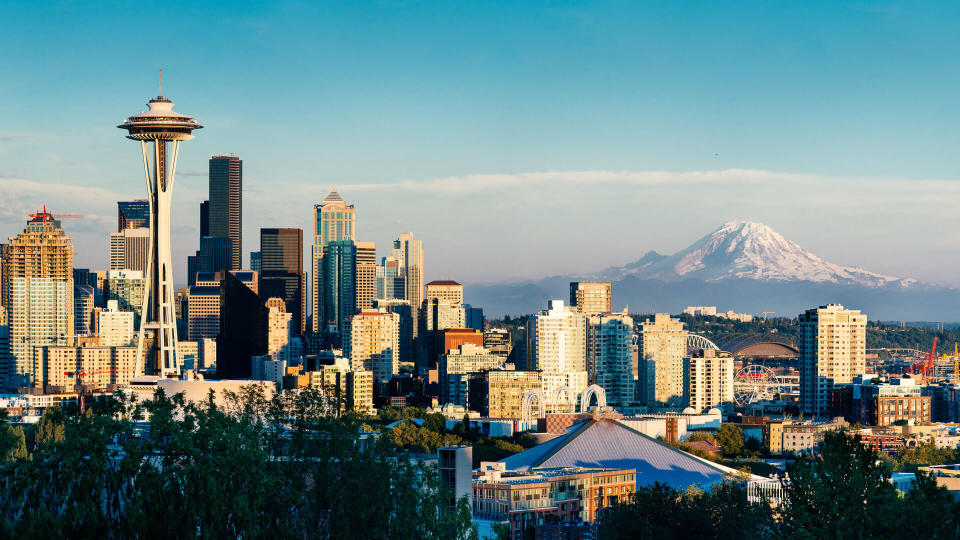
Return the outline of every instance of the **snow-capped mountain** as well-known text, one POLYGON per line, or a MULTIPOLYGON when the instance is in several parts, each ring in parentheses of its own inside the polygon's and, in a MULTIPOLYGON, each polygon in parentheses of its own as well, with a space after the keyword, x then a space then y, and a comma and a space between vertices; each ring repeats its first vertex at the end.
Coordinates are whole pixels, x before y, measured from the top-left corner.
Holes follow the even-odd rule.
POLYGON ((912 279, 901 279, 872 272, 856 267, 843 266, 828 262, 784 237, 765 224, 749 221, 730 221, 687 248, 669 257, 650 251, 639 260, 621 267, 608 268, 597 276, 602 279, 616 281, 629 277, 667 281, 692 279, 710 282, 731 279, 745 279, 778 282, 807 281, 817 283, 851 284, 872 287, 895 285, 906 287, 917 282, 912 279))

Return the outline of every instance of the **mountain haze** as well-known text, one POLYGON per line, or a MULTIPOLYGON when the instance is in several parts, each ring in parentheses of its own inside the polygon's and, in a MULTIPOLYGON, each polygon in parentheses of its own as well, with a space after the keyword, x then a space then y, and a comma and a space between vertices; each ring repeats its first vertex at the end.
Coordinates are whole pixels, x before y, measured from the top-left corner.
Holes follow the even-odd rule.
POLYGON ((489 315, 532 313, 543 308, 550 298, 568 298, 568 283, 579 279, 612 281, 615 310, 628 305, 634 312, 666 311, 676 313, 687 305, 717 305, 718 309, 755 313, 772 310, 783 316, 794 316, 804 309, 829 302, 840 302, 851 308, 864 310, 871 318, 960 321, 955 306, 960 305, 960 291, 921 283, 914 279, 883 275, 858 267, 844 266, 829 262, 789 240, 766 225, 750 221, 731 221, 672 256, 650 251, 634 262, 618 267, 611 267, 591 275, 553 277, 523 283, 467 286, 469 303, 482 306, 489 315))

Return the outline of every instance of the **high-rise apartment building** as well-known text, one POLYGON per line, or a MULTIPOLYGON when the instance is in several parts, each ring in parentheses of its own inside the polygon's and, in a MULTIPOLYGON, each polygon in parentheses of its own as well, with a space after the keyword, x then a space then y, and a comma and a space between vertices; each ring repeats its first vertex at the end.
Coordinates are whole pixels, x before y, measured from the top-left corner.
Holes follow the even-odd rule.
POLYGON ((596 315, 611 312, 611 282, 570 282, 570 302, 571 306, 575 306, 578 310, 588 315, 596 315))
POLYGON ((675 407, 681 406, 683 392, 683 359, 686 354, 687 331, 683 327, 683 323, 671 318, 669 314, 657 313, 652 321, 648 320, 642 324, 638 337, 638 373, 639 397, 642 402, 649 406, 665 405, 675 407))
POLYGON ((312 249, 312 274, 313 278, 311 300, 313 318, 311 331, 315 333, 321 332, 326 322, 323 318, 316 315, 322 311, 323 297, 321 293, 322 287, 318 282, 319 277, 324 275, 322 264, 326 246, 332 242, 345 241, 355 241, 354 222, 354 205, 346 203, 334 188, 330 193, 321 203, 314 206, 314 231, 312 249))
MULTIPOLYGON (((414 239, 413 232, 402 233, 394 243, 394 251, 401 257, 400 264, 404 271, 406 289, 404 298, 410 301, 411 306, 418 310, 423 300, 423 262, 422 241, 414 239)), ((414 324, 415 338, 418 326, 414 324)), ((418 317, 418 313, 414 313, 414 317, 418 317)))
POLYGON ((34 364, 36 379, 44 381, 48 389, 55 392, 74 392, 81 386, 93 389, 112 389, 122 385, 127 385, 134 374, 137 352, 136 347, 90 346, 50 346, 37 347, 34 364))
POLYGON ((286 312, 285 302, 279 298, 272 298, 267 300, 265 304, 268 310, 267 323, 267 353, 273 360, 289 360, 292 355, 290 350, 294 348, 291 343, 292 335, 292 314, 286 312))
POLYGON ((110 234, 110 270, 119 270, 123 269, 134 270, 146 273, 149 253, 150 232, 148 228, 129 228, 122 231, 110 234))
POLYGON ((530 317, 527 326, 528 355, 533 369, 551 373, 574 372, 586 372, 586 317, 573 307, 565 306, 562 300, 553 300, 548 303, 548 309, 540 312, 530 317))
POLYGON ((130 201, 122 201, 118 202, 118 211, 117 232, 122 232, 127 229, 144 228, 149 228, 150 210, 148 200, 144 199, 130 201))
POLYGON ((374 301, 374 309, 383 309, 390 313, 394 313, 398 315, 399 352, 398 361, 400 365, 408 365, 414 363, 413 346, 413 317, 411 307, 407 300, 399 299, 378 299, 374 301))
POLYGON ((373 301, 375 297, 376 289, 375 278, 377 265, 376 262, 376 246, 375 242, 356 242, 356 271, 355 284, 356 298, 355 307, 356 311, 368 310, 373 308, 373 301))
POLYGON ((261 228, 260 235, 261 269, 260 286, 261 298, 265 300, 272 297, 283 298, 286 303, 287 311, 293 315, 294 328, 297 335, 301 335, 305 332, 306 312, 306 275, 303 270, 303 231, 298 228, 261 228))
POLYGON ((402 256, 399 252, 399 249, 395 247, 391 255, 383 258, 381 264, 376 267, 375 276, 375 298, 380 299, 406 299, 406 284, 405 269, 401 266, 402 256))
POLYGON ((73 242, 52 215, 44 211, 28 221, 25 230, 16 237, 10 238, 5 257, 5 287, 8 291, 7 318, 10 335, 11 366, 5 371, 10 374, 7 387, 28 386, 43 387, 47 381, 37 378, 38 371, 34 369, 34 348, 65 343, 74 330, 73 242))
POLYGON ((734 396, 733 392, 734 360, 730 354, 712 349, 704 349, 701 357, 684 357, 683 362, 683 406, 692 408, 699 413, 713 407, 732 407, 734 396))
POLYGON ((589 315, 587 325, 587 368, 590 384, 596 384, 604 389, 607 402, 619 404, 634 401, 633 354, 635 339, 633 318, 627 313, 589 315))
POLYGON ((231 155, 212 156, 209 162, 209 234, 215 237, 232 239, 229 271, 242 269, 242 162, 237 156, 231 155))
POLYGON ((112 300, 107 303, 107 309, 99 312, 97 325, 102 346, 113 346, 124 347, 133 345, 134 335, 134 313, 127 311, 120 311, 117 300, 112 300))
POLYGON ((95 290, 93 286, 76 284, 75 281, 74 292, 74 334, 80 336, 88 335, 94 332, 95 324, 94 316, 95 302, 95 290))
POLYGON ((509 330, 502 328, 495 328, 484 331, 483 338, 483 347, 488 350, 493 354, 500 356, 505 360, 509 357, 512 350, 512 339, 509 330))
POLYGON ((103 286, 105 302, 116 300, 121 311, 129 311, 137 313, 138 321, 143 308, 145 281, 143 272, 128 270, 109 270, 106 275, 103 286))
POLYGON ((530 390, 542 390, 541 372, 537 371, 491 370, 480 373, 469 381, 469 409, 479 411, 484 417, 510 419, 520 419, 522 415, 523 402, 525 393, 530 390))
POLYGON ((347 344, 348 355, 350 359, 352 369, 363 369, 372 372, 374 380, 380 382, 388 381, 398 372, 399 324, 399 316, 382 309, 359 312, 350 319, 351 330, 347 344))
POLYGON ((865 353, 865 341, 867 317, 858 310, 849 310, 838 304, 830 304, 805 311, 799 317, 799 330, 800 408, 803 413, 819 416, 829 414, 830 391, 834 384, 850 384, 853 378, 866 372, 865 353))

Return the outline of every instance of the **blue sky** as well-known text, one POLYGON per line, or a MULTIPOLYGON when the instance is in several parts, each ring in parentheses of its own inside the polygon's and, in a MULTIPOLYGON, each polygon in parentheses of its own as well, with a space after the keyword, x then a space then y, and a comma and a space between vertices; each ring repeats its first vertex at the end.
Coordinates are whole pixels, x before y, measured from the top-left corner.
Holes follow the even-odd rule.
POLYGON ((175 259, 179 268, 197 244, 197 204, 206 197, 206 160, 213 154, 235 152, 245 161, 245 252, 256 248, 258 227, 310 225, 311 208, 333 185, 358 208, 357 233, 385 251, 395 234, 410 229, 423 238, 428 278, 490 281, 592 271, 637 259, 649 248, 672 254, 731 218, 762 221, 830 261, 960 287, 958 225, 958 96, 960 92, 960 5, 950 3, 732 2, 455 2, 291 3, 65 2, 46 7, 4 2, 0 19, 0 237, 21 230, 26 211, 42 204, 91 217, 65 224, 77 240, 77 265, 103 267, 107 258, 107 234, 115 222, 115 200, 141 195, 143 183, 137 147, 114 127, 156 93, 157 69, 164 68, 164 94, 207 127, 182 148, 176 192, 175 259))

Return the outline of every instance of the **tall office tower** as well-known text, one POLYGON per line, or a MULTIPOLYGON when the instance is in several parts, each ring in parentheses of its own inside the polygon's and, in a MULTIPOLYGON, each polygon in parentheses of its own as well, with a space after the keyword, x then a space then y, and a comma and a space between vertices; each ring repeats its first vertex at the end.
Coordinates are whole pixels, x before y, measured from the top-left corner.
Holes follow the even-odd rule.
POLYGON ((311 305, 313 316, 311 332, 316 333, 324 331, 325 319, 317 316, 323 309, 322 285, 318 283, 320 276, 324 275, 322 264, 326 246, 333 242, 351 240, 355 240, 354 223, 354 205, 346 203, 334 188, 330 193, 321 203, 314 206, 314 231, 312 249, 312 274, 313 278, 311 298, 311 305))
POLYGON ((483 332, 485 325, 485 320, 482 308, 474 307, 469 304, 463 304, 465 319, 464 327, 473 329, 483 332))
MULTIPOLYGON (((6 311, 8 291, 8 283, 6 277, 6 257, 8 244, 4 243, 0 243, 0 325, 6 325, 6 311)), ((0 384, 2 384, 2 379, 0 379, 0 384)))
POLYGON ((452 328, 467 328, 466 319, 466 310, 463 304, 454 304, 442 302, 439 298, 425 299, 421 309, 420 330, 423 332, 436 332, 452 328))
POLYGON ((306 275, 303 271, 302 230, 298 228, 262 228, 260 232, 261 271, 260 279, 261 298, 265 299, 273 297, 283 298, 286 303, 287 311, 293 314, 296 335, 304 335, 306 319, 306 275))
POLYGON ((375 242, 356 242, 356 275, 355 279, 356 301, 355 311, 360 311, 372 309, 375 296, 376 248, 375 242))
POLYGON ((548 309, 529 317, 527 325, 527 339, 528 363, 532 368, 543 372, 543 385, 549 401, 560 386, 567 385, 575 394, 581 392, 587 385, 586 344, 586 317, 575 308, 567 306, 560 299, 548 302, 548 309))
POLYGON ((240 267, 232 268, 233 246, 233 239, 222 237, 209 236, 200 238, 200 248, 197 253, 198 259, 197 272, 219 272, 227 270, 240 270, 240 267))
POLYGON ((509 330, 502 328, 494 328, 484 331, 483 337, 483 347, 492 353, 502 357, 505 361, 510 355, 512 348, 512 340, 509 330))
POLYGON ((122 201, 118 202, 118 221, 117 232, 122 232, 127 229, 144 228, 149 228, 150 212, 149 201, 145 199, 130 201, 122 201))
POLYGON ((684 357, 683 362, 683 382, 684 386, 683 407, 691 407, 699 413, 714 407, 732 407, 734 396, 733 389, 734 367, 734 360, 731 354, 711 349, 704 349, 701 357, 684 357))
POLYGON ((110 234, 110 270, 117 270, 124 269, 140 271, 146 273, 149 256, 149 249, 150 233, 149 228, 129 228, 122 231, 110 234))
POLYGON ((148 265, 146 295, 148 301, 141 326, 136 369, 166 377, 179 374, 176 346, 178 340, 173 305, 173 270, 170 250, 171 240, 170 234, 172 191, 180 141, 193 139, 192 131, 202 127, 190 117, 173 111, 173 103, 161 95, 148 102, 149 111, 129 117, 119 128, 127 130, 127 138, 140 142, 149 195, 151 247, 148 265), (147 342, 144 338, 148 326, 155 338, 150 352, 143 351, 147 342))
POLYGON ((356 278, 357 274, 357 244, 351 240, 340 240, 331 242, 324 246, 324 253, 319 262, 320 277, 314 281, 320 301, 319 312, 314 314, 314 326, 324 333, 341 335, 349 329, 349 319, 357 310, 356 278))
MULTIPOLYGON (((244 272, 225 272, 220 283, 221 293, 220 332, 216 339, 216 365, 218 377, 226 379, 247 379, 251 377, 252 371, 251 357, 265 355, 267 351, 267 329, 268 309, 263 300, 239 278, 244 272)), ((204 363, 209 365, 211 361, 205 358, 204 363)))
POLYGON ((134 334, 134 313, 127 311, 120 311, 117 300, 112 300, 107 303, 107 309, 98 313, 98 327, 101 346, 129 346, 133 344, 134 334))
POLYGON ((829 414, 830 391, 834 384, 851 383, 854 376, 865 374, 865 332, 867 317, 858 310, 848 310, 838 304, 831 304, 805 311, 799 317, 800 408, 802 412, 818 416, 829 414))
POLYGON ((144 274, 138 271, 118 270, 109 270, 103 285, 105 302, 117 300, 120 311, 132 311, 136 313, 139 320, 144 298, 145 281, 144 274))
POLYGON ((198 341, 205 338, 215 339, 220 333, 220 315, 221 311, 220 300, 220 289, 219 285, 204 284, 191 286, 187 302, 187 340, 192 341, 198 341))
POLYGON ((82 285, 87 285, 91 287, 94 292, 94 306, 98 307, 102 307, 105 305, 103 299, 103 292, 101 288, 101 284, 98 284, 97 272, 92 272, 88 269, 78 268, 73 269, 74 283, 75 288, 82 285))
POLYGON ((251 251, 250 254, 250 268, 251 270, 259 273, 261 270, 261 253, 258 251, 251 251))
POLYGON ((242 253, 242 162, 237 156, 231 155, 212 156, 209 162, 209 234, 215 237, 232 239, 230 266, 225 269, 238 270, 242 268, 241 254, 242 253))
POLYGON ((466 407, 469 401, 469 379, 471 374, 479 373, 483 371, 500 368, 503 363, 503 358, 483 348, 470 343, 463 343, 457 347, 449 350, 441 356, 438 364, 440 393, 440 404, 452 403, 466 407))
POLYGON ((426 284, 424 297, 427 302, 434 299, 440 300, 442 303, 455 304, 463 304, 463 285, 457 282, 448 280, 436 280, 426 284))
POLYGON ((363 369, 372 372, 375 382, 386 382, 398 373, 399 325, 399 315, 380 309, 360 312, 351 318, 346 350, 353 369, 363 369))
POLYGON ((628 313, 609 314, 588 316, 587 329, 587 358, 589 382, 597 385, 604 389, 607 402, 620 404, 634 401, 633 357, 634 341, 634 321, 628 313))
POLYGON ((374 299, 374 309, 381 309, 398 315, 398 332, 399 346, 398 361, 400 365, 409 365, 414 362, 413 349, 413 319, 411 306, 407 300, 399 299, 374 299))
MULTIPOLYGON (((412 232, 402 233, 394 243, 395 250, 401 258, 400 262, 404 272, 406 289, 404 298, 410 301, 411 305, 418 309, 422 305, 423 297, 423 262, 422 241, 414 239, 412 232)), ((418 326, 414 324, 415 338, 418 326)), ((414 313, 414 317, 418 317, 418 313, 414 313)))
POLYGON ((11 375, 7 386, 33 386, 42 388, 46 383, 43 379, 37 379, 34 367, 34 347, 64 344, 74 331, 73 270, 73 240, 66 235, 59 222, 50 214, 44 211, 35 215, 27 224, 24 232, 10 239, 5 260, 5 277, 8 290, 7 319, 10 335, 11 366, 6 371, 11 375))
POLYGON ((596 315, 611 312, 611 282, 570 282, 570 304, 587 315, 596 315))
POLYGON ((405 271, 401 265, 402 256, 396 247, 389 256, 382 258, 382 264, 377 266, 375 274, 376 285, 375 298, 380 299, 405 299, 406 295, 406 284, 405 271))
POLYGON ((0 323, 0 391, 14 391, 16 387, 12 383, 14 364, 12 354, 10 348, 10 338, 9 327, 5 322, 6 312, 0 308, 0 319, 4 319, 0 323))
POLYGON ((89 285, 78 284, 74 284, 74 329, 73 334, 80 336, 84 336, 94 333, 94 325, 95 291, 93 287, 89 285))
POLYGON ((210 200, 204 200, 200 206, 200 220, 199 224, 200 232, 200 237, 210 236, 210 200))
POLYGON ((666 405, 673 407, 680 406, 683 394, 683 358, 686 354, 687 331, 683 329, 683 323, 678 320, 671 319, 669 314, 657 313, 652 322, 648 320, 642 323, 638 338, 638 383, 640 392, 639 399, 648 406, 666 405))

